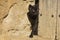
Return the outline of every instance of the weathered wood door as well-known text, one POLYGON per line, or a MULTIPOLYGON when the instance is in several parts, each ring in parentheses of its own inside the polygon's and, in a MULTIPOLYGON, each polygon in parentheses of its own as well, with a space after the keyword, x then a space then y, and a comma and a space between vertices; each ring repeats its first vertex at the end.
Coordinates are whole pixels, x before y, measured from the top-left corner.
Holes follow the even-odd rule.
POLYGON ((57 9, 58 7, 57 12, 57 40, 60 40, 60 0, 57 0, 57 9))
POLYGON ((57 0, 40 0, 40 5, 39 3, 40 7, 39 5, 40 10, 38 11, 40 11, 39 18, 39 34, 40 38, 43 38, 40 40, 55 40, 56 38, 55 34, 56 36, 55 32, 56 33, 57 20, 57 15, 56 17, 57 11, 57 0))

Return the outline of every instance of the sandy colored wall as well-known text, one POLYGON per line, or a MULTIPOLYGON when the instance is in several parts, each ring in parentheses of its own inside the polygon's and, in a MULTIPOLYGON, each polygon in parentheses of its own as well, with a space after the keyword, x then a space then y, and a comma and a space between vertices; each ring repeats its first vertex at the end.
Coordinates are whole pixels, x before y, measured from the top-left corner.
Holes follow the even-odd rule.
POLYGON ((29 4, 31 4, 34 5, 34 1, 33 2, 30 2, 31 0, 23 1, 23 0, 18 0, 16 1, 16 0, 7 0, 7 2, 5 2, 5 0, 1 0, 1 3, 3 2, 3 5, 5 5, 4 7, 5 7, 5 9, 1 7, 2 9, 1 12, 0 12, 1 14, 0 15, 1 15, 1 18, 0 18, 2 21, 0 22, 1 25, 0 26, 1 28, 0 30, 1 30, 1 34, 0 34, 1 36, 0 36, 0 40, 29 40, 30 38, 29 38, 30 32, 31 32, 30 27, 31 25, 30 25, 30 22, 28 21, 28 18, 27 18, 28 6, 29 6, 29 4), (7 15, 7 17, 5 18, 5 15, 7 15), (4 4, 4 2, 5 2, 6 4, 4 4), (3 12, 2 10, 4 10, 3 12), (5 9, 7 9, 5 10, 5 9), (8 10, 6 11, 6 10, 8 10), (5 12, 7 12, 5 13, 5 12), (4 1, 4 2, 3 1, 4 1), (5 6, 6 6, 6 7, 5 6))

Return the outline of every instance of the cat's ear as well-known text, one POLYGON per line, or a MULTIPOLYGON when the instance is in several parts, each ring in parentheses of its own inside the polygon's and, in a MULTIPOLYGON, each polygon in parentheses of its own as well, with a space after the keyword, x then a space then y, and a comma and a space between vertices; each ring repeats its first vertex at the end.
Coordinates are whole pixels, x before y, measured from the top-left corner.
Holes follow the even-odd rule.
POLYGON ((28 8, 29 10, 32 9, 32 5, 30 4, 28 8))

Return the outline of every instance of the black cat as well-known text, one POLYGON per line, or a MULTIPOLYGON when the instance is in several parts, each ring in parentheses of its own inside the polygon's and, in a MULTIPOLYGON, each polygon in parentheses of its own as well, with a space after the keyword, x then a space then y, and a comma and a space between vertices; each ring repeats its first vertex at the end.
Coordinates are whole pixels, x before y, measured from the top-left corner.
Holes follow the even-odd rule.
POLYGON ((31 29, 32 31, 30 36, 28 36, 32 38, 33 36, 34 35, 38 35, 38 15, 37 11, 38 13, 37 8, 34 4, 34 6, 30 5, 29 6, 28 10, 29 8, 29 12, 27 14, 29 20, 31 24, 31 29))

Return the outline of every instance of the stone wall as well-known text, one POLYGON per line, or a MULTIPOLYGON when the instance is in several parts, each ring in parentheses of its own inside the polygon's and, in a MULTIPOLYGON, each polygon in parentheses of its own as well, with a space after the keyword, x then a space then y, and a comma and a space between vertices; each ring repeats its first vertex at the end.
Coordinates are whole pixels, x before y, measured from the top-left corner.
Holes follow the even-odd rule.
POLYGON ((31 26, 29 21, 27 17, 28 8, 29 4, 35 5, 34 4, 34 0, 32 3, 31 0, 25 0, 27 1, 21 0, 0 0, 0 40, 37 40, 38 36, 37 38, 30 39, 29 36, 31 32, 30 27, 31 26))

